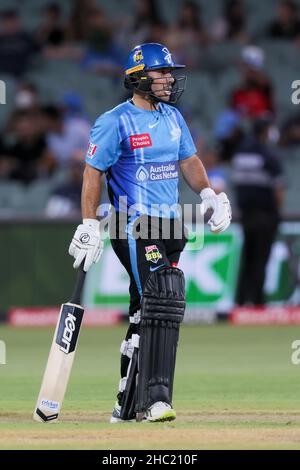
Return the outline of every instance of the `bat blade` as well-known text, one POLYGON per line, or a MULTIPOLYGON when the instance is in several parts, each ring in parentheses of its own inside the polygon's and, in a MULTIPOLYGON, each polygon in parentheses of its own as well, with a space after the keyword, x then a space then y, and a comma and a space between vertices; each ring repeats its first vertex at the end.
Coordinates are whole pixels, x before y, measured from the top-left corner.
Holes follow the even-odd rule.
POLYGON ((84 310, 80 305, 70 303, 66 303, 61 306, 59 318, 56 327, 48 359, 34 413, 33 419, 40 422, 54 422, 58 420, 72 367, 81 326, 84 310))

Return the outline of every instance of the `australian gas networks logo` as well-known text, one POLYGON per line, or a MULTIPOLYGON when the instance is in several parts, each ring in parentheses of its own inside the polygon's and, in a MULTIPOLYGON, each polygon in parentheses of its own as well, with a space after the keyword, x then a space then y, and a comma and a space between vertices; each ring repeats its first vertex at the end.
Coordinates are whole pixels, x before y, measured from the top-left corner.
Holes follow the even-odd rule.
POLYGON ((150 182, 154 181, 174 179, 178 178, 178 162, 170 162, 166 164, 159 163, 140 165, 136 172, 136 179, 140 182, 145 182, 149 181, 150 182))

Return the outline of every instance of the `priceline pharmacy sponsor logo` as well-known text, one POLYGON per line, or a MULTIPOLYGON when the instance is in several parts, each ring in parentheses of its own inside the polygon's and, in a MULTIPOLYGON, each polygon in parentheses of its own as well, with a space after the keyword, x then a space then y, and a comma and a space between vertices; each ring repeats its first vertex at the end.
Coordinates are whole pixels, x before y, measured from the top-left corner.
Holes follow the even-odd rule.
POLYGON ((147 182, 165 180, 178 178, 178 161, 174 162, 171 162, 167 164, 155 163, 141 165, 136 172, 136 179, 140 182, 147 182))
POLYGON ((40 403, 40 407, 46 409, 50 411, 59 411, 59 406, 60 408, 59 402, 54 401, 43 398, 42 398, 40 403))

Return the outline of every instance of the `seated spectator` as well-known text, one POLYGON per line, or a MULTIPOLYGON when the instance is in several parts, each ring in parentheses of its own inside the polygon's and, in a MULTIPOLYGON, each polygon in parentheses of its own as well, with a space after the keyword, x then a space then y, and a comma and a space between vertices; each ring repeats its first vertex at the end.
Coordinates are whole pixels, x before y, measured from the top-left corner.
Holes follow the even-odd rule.
POLYGON ((206 169, 207 173, 210 183, 211 187, 217 194, 221 192, 226 190, 227 185, 226 176, 224 169, 221 165, 219 160, 218 153, 216 149, 211 148, 204 152, 202 159, 202 161, 206 169))
POLYGON ((59 4, 55 3, 48 3, 43 10, 44 16, 36 34, 37 39, 42 48, 47 46, 56 48, 60 46, 64 43, 65 37, 65 32, 64 28, 61 24, 61 9, 59 4))
POLYGON ((90 12, 88 19, 88 24, 89 28, 86 40, 87 44, 87 49, 82 59, 82 67, 91 71, 112 74, 119 74, 121 65, 123 62, 123 57, 120 48, 115 44, 112 32, 112 27, 103 9, 97 8, 90 12))
POLYGON ((242 0, 225 0, 223 4, 223 16, 215 21, 212 25, 210 30, 210 34, 213 40, 220 41, 228 40, 235 41, 245 44, 249 39, 246 26, 246 17, 244 5, 242 0))
POLYGON ((14 132, 15 126, 15 122, 19 117, 19 110, 27 110, 32 112, 32 114, 40 112, 40 104, 38 90, 36 86, 32 82, 22 81, 18 83, 18 84, 14 99, 14 103, 15 107, 11 113, 7 118, 4 129, 5 135, 9 138, 14 132))
POLYGON ((0 14, 0 73, 6 73, 17 78, 22 77, 28 68, 31 60, 39 50, 39 48, 32 35, 24 31, 17 11, 13 10, 6 10, 0 14))
POLYGON ((37 178, 50 176, 55 168, 55 161, 53 155, 48 149, 45 136, 40 125, 40 116, 37 112, 29 110, 19 110, 15 116, 13 133, 14 141, 6 144, 1 158, 2 162, 2 172, 1 176, 17 180, 26 184, 37 178))
POLYGON ((277 18, 269 26, 267 31, 267 35, 272 38, 277 39, 281 39, 290 40, 299 39, 300 35, 300 21, 298 7, 296 3, 292 0, 280 0, 277 6, 277 18))
POLYGON ((60 167, 65 167, 69 165, 75 151, 81 150, 85 152, 88 146, 90 131, 90 125, 86 120, 72 116, 65 119, 62 108, 52 105, 48 105, 43 108, 44 124, 45 131, 47 135, 47 143, 57 162, 60 167))
POLYGON ((125 44, 133 45, 151 41, 155 42, 152 36, 157 35, 157 31, 163 26, 165 28, 164 33, 166 32, 166 27, 159 14, 156 0, 135 0, 133 10, 130 15, 122 15, 122 17, 117 19, 115 26, 115 38, 119 46, 123 49, 125 44))
POLYGON ((207 36, 206 31, 203 24, 202 15, 199 4, 192 0, 185 0, 181 5, 178 18, 177 25, 180 34, 185 44, 190 45, 194 44, 194 43, 202 45, 207 42, 207 36))
POLYGON ((71 41, 85 41, 89 32, 88 19, 91 13, 97 6, 97 0, 72 0, 72 9, 69 23, 67 29, 67 39, 71 41))
POLYGON ((227 108, 218 115, 215 124, 213 133, 217 144, 219 159, 226 162, 230 161, 237 147, 240 143, 244 133, 243 130, 241 116, 235 111, 229 108, 227 108))
POLYGON ((199 125, 196 125, 195 122, 193 113, 190 107, 185 104, 181 103, 177 106, 180 112, 183 116, 187 124, 193 139, 197 152, 198 155, 202 155, 204 150, 205 141, 204 140, 204 134, 199 127, 199 125))
POLYGON ((18 84, 17 90, 15 96, 15 105, 16 109, 30 109, 39 107, 39 101, 38 90, 36 86, 32 82, 23 81, 18 84))
POLYGON ((42 50, 43 55, 45 59, 62 59, 81 60, 83 53, 83 46, 70 42, 70 35, 68 35, 67 26, 62 23, 61 14, 61 6, 56 2, 47 4, 43 10, 44 16, 41 23, 36 32, 36 38, 42 50))
POLYGON ((264 65, 264 53, 261 48, 254 46, 246 46, 242 52, 242 72, 243 76, 241 85, 233 91, 231 98, 231 108, 240 113, 243 118, 256 118, 269 112, 274 113, 274 103, 272 85, 270 80, 265 73, 263 69, 264 65))
POLYGON ((0 185, 1 183, 1 178, 6 178, 9 173, 10 169, 9 160, 7 157, 7 151, 5 143, 3 138, 1 134, 0 137, 0 185))
POLYGON ((168 47, 172 50, 177 61, 185 64, 190 68, 196 68, 199 64, 200 59, 199 54, 201 51, 200 47, 207 45, 208 41, 208 37, 202 20, 200 6, 195 2, 191 0, 185 0, 181 5, 176 23, 170 26, 168 30, 164 41, 168 47))
POLYGON ((287 146, 300 145, 300 112, 297 112, 286 120, 283 124, 281 131, 279 143, 282 146, 287 146))
POLYGON ((65 121, 70 119, 74 119, 82 121, 82 123, 86 128, 86 124, 90 125, 89 119, 85 113, 83 101, 81 95, 76 92, 71 90, 64 93, 61 100, 61 107, 65 121))
POLYGON ((45 212, 47 216, 53 218, 71 216, 80 216, 81 208, 81 198, 82 178, 84 167, 84 153, 81 154, 77 152, 77 153, 72 160, 69 167, 67 180, 55 188, 48 201, 45 212))
POLYGON ((164 22, 160 22, 162 23, 157 23, 153 25, 149 28, 149 32, 147 36, 146 37, 144 42, 153 42, 163 44, 165 41, 166 35, 168 28, 167 24, 164 22))

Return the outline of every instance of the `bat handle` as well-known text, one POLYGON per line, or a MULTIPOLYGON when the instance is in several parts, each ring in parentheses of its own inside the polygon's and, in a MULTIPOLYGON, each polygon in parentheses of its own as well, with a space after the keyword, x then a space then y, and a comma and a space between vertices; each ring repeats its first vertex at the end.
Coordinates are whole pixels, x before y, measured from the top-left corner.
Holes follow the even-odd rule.
POLYGON ((85 279, 86 273, 83 269, 83 263, 82 263, 79 268, 78 270, 76 282, 73 292, 70 299, 70 303, 74 303, 75 304, 80 305, 81 301, 81 296, 85 279))

